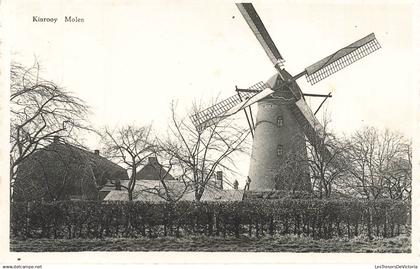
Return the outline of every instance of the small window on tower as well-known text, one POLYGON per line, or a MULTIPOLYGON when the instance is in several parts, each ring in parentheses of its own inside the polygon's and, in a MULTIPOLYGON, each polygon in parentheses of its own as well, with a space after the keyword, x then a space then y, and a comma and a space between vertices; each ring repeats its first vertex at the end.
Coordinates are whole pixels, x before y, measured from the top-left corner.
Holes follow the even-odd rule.
POLYGON ((283 127, 284 122, 283 121, 283 117, 282 116, 278 116, 277 121, 277 125, 281 127, 282 125, 283 127))
POLYGON ((282 145, 278 145, 277 150, 277 156, 282 156, 283 154, 283 146, 282 145))

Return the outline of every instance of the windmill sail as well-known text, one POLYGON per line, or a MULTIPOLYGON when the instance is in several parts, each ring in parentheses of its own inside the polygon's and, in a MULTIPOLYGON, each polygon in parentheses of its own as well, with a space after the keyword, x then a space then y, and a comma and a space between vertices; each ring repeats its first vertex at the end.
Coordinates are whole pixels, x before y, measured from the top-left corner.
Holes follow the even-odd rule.
POLYGON ((313 64, 305 69, 306 73, 306 77, 307 81, 313 85, 318 82, 355 62, 375 51, 379 49, 380 45, 373 32, 365 37, 341 49, 327 57, 313 64))
POLYGON ((268 88, 266 84, 262 82, 260 82, 248 89, 263 90, 258 93, 249 92, 241 93, 241 96, 237 95, 232 96, 210 107, 191 116, 190 117, 193 123, 197 130, 203 130, 208 127, 217 123, 221 120, 236 113, 241 110, 245 108, 266 97, 274 92, 272 89, 268 88))
POLYGON ((314 115, 312 111, 304 99, 303 98, 298 100, 295 104, 291 105, 291 110, 299 124, 303 130, 310 143, 315 147, 319 148, 320 152, 325 159, 331 159, 331 154, 326 145, 328 145, 328 140, 325 136, 324 128, 314 115))
POLYGON ((263 48, 270 59, 275 66, 283 66, 284 60, 271 38, 260 18, 253 6, 252 3, 235 3, 246 21, 263 48))

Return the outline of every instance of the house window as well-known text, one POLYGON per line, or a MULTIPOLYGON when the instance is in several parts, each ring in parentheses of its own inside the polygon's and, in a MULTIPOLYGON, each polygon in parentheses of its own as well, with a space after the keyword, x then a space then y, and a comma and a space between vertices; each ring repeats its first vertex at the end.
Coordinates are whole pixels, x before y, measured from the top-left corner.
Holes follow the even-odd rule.
POLYGON ((277 156, 282 156, 283 154, 283 146, 282 145, 278 145, 277 150, 277 156))
POLYGON ((277 125, 280 127, 282 127, 284 123, 283 118, 282 116, 278 116, 277 119, 277 125))

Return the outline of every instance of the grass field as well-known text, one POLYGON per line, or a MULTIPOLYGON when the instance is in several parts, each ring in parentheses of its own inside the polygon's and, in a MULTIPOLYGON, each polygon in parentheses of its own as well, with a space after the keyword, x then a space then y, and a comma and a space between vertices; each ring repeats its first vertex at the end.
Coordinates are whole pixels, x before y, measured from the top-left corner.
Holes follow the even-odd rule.
POLYGON ((366 238, 340 239, 316 240, 309 238, 294 236, 285 236, 265 237, 260 239, 244 237, 240 238, 204 237, 191 237, 177 238, 173 237, 149 238, 139 238, 135 239, 129 238, 87 239, 45 239, 11 240, 10 250, 14 252, 56 252, 79 251, 220 251, 259 252, 345 252, 370 253, 374 252, 379 253, 407 253, 411 252, 411 243, 409 237, 402 236, 386 239, 377 238, 370 241, 366 238))

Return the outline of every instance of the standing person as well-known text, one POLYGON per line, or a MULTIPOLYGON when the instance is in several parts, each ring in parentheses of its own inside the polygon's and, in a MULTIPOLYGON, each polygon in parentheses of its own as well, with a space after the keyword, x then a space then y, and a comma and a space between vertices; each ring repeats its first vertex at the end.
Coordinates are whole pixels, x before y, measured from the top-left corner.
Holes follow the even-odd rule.
POLYGON ((237 180, 235 180, 233 184, 234 189, 237 190, 238 190, 239 184, 237 180))
POLYGON ((244 190, 249 190, 250 185, 251 181, 250 177, 248 176, 247 175, 247 179, 244 190))

